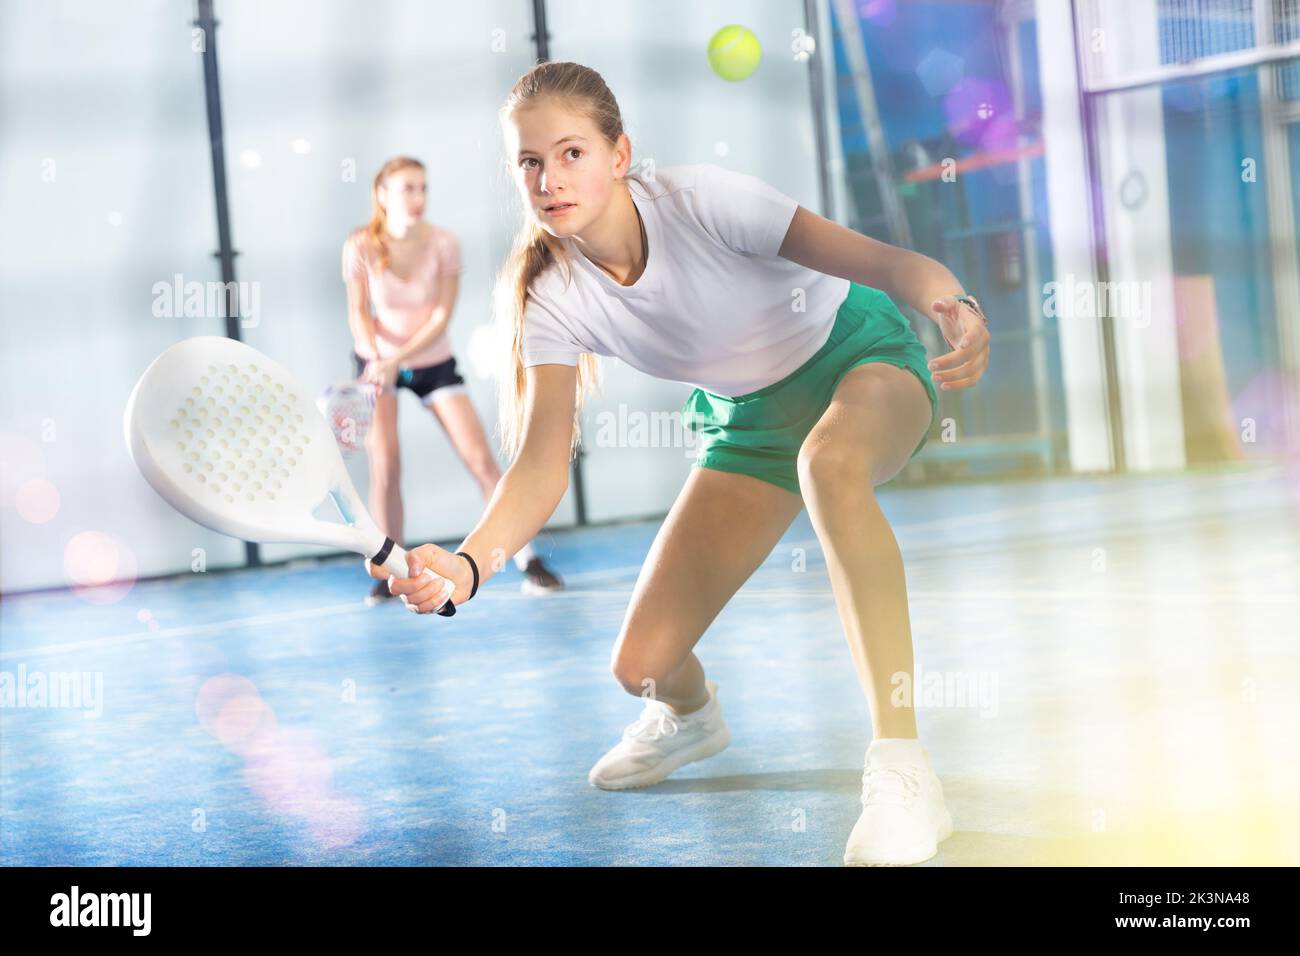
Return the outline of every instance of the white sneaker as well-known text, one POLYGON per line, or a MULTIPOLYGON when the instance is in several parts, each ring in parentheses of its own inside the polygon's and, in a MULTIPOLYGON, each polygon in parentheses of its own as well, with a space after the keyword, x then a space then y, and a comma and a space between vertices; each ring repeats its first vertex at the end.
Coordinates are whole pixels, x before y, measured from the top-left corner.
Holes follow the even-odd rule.
POLYGON ((687 715, 677 715, 666 703, 648 699, 639 719, 625 728, 622 740, 595 764, 589 774, 589 782, 600 789, 615 790, 641 787, 661 782, 682 765, 720 753, 729 743, 729 730, 721 715, 717 681, 705 681, 711 699, 704 707, 687 715))
POLYGON ((849 838, 844 856, 845 865, 906 865, 924 862, 938 853, 938 843, 952 834, 952 821, 944 803, 942 786, 918 740, 910 738, 879 738, 867 748, 863 778, 862 812, 849 838))

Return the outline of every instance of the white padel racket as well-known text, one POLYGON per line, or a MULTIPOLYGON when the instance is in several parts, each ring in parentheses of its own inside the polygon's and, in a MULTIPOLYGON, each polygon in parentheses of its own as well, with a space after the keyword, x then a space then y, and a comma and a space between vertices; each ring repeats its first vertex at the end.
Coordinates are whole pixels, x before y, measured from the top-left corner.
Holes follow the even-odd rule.
POLYGON ((344 458, 349 458, 362 447, 372 421, 376 398, 376 387, 370 383, 348 382, 328 386, 316 397, 316 405, 333 433, 344 458))
MULTIPOLYGON (((124 422, 128 451, 147 481, 175 509, 205 527, 246 541, 319 544, 354 551, 401 578, 409 575, 405 551, 379 530, 355 491, 332 432, 287 370, 252 347, 225 337, 203 336, 186 339, 168 348, 146 369, 127 401, 124 422), (345 523, 326 522, 312 514, 328 495, 345 523)), ((456 611, 449 598, 455 584, 447 580, 446 598, 436 613, 449 617, 456 611)))

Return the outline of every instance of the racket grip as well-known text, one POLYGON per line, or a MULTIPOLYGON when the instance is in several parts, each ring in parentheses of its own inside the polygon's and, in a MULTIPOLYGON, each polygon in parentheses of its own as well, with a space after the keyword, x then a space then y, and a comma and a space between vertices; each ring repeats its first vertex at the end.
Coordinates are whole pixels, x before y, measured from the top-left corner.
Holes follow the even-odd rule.
MULTIPOLYGON (((407 552, 398 545, 394 544, 386 559, 378 565, 397 577, 405 578, 410 576, 407 559, 407 552)), ((453 582, 438 575, 430 569, 425 568, 423 574, 443 582, 446 594, 442 605, 435 611, 444 616, 450 616, 455 612, 445 613, 450 605, 450 598, 455 586, 453 582)))

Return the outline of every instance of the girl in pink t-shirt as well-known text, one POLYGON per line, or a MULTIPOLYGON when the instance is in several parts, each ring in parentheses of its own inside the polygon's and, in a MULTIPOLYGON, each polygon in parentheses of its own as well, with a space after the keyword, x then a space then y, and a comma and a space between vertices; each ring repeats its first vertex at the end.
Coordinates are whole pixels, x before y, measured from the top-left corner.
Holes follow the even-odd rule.
MULTIPOLYGON (((409 388, 442 424, 452 445, 482 489, 485 500, 490 500, 502 473, 456 367, 447 332, 457 294, 461 264, 458 240, 453 233, 423 221, 426 187, 424 166, 412 157, 397 157, 384 164, 372 183, 372 218, 368 225, 350 234, 342 249, 342 275, 347 286, 348 316, 354 339, 354 359, 359 378, 381 388, 366 443, 370 467, 370 508, 382 531, 395 541, 402 541, 403 509, 400 486, 396 388, 409 388)), ((514 557, 524 576, 524 592, 556 591, 564 585, 527 542, 514 557)), ((374 585, 367 602, 373 605, 392 596, 385 581, 374 585)))

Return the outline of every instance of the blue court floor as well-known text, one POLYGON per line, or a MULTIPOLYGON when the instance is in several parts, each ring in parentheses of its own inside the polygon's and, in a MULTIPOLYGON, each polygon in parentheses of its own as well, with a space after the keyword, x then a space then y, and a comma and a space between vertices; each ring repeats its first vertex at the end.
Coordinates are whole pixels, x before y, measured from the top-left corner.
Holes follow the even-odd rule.
MULTIPOLYGON (((360 559, 139 583, 117 603, 98 607, 66 591, 10 596, 0 602, 0 670, 12 676, 90 674, 81 706, 0 708, 0 850, 5 864, 321 864, 838 865, 857 813, 863 752, 872 737, 867 710, 841 633, 821 552, 805 513, 705 635, 697 651, 719 690, 732 746, 651 789, 609 793, 590 788, 585 774, 640 710, 608 674, 609 653, 657 521, 544 534, 537 540, 571 588, 556 596, 523 596, 512 565, 453 619, 409 614, 398 602, 367 610, 360 559)), ((921 689, 920 734, 943 784, 956 830, 929 865, 1084 864, 1300 864, 1300 486, 1278 466, 1252 466, 1189 476, 1075 479, 878 491, 905 556, 921 689)))

